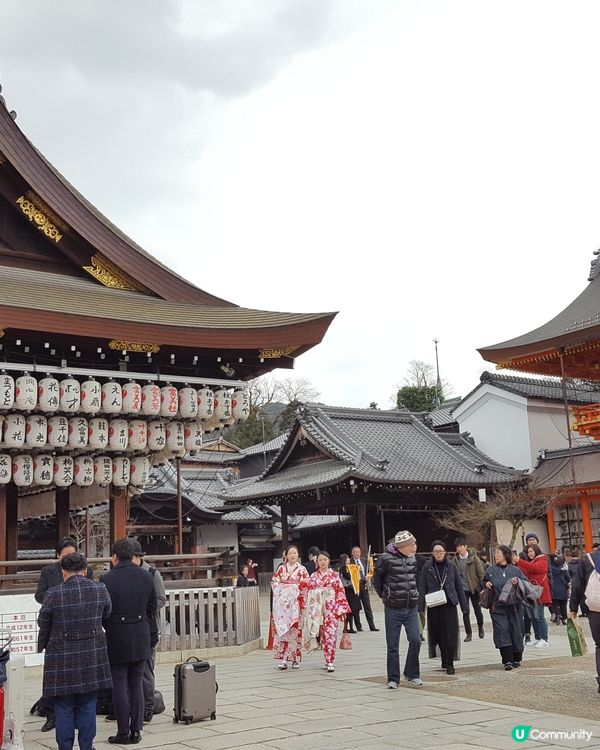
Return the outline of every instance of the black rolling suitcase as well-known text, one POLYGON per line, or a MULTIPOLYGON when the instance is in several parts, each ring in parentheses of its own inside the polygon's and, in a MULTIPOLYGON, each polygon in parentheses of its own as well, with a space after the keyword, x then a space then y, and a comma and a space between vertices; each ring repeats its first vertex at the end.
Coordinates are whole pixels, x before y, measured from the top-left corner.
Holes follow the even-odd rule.
POLYGON ((215 665, 205 661, 201 661, 195 657, 190 657, 186 662, 176 665, 174 671, 174 723, 182 722, 188 724, 208 718, 212 720, 216 719, 216 694, 218 689, 215 665))

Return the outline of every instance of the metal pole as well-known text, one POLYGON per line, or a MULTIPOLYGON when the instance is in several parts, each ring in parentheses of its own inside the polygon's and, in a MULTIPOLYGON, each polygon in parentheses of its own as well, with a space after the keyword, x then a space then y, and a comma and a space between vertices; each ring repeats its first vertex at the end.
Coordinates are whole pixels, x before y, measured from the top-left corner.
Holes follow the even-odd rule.
POLYGON ((439 339, 434 338, 435 351, 436 367, 436 373, 437 377, 436 382, 436 397, 435 401, 438 408, 441 404, 440 395, 441 397, 441 385, 439 369, 438 348, 439 339))
POLYGON ((575 469, 572 439, 568 398, 566 386, 566 377, 564 363, 564 349, 560 349, 559 353, 561 373, 561 381, 564 411, 565 411, 569 456, 569 460, 574 496, 574 503, 576 524, 577 542, 577 548, 581 550, 581 520, 580 505, 577 490, 577 483, 575 469))
POLYGON ((176 460, 176 480, 177 502, 178 529, 177 546, 177 554, 183 554, 183 513, 182 504, 181 481, 180 463, 182 459, 178 458, 176 460))

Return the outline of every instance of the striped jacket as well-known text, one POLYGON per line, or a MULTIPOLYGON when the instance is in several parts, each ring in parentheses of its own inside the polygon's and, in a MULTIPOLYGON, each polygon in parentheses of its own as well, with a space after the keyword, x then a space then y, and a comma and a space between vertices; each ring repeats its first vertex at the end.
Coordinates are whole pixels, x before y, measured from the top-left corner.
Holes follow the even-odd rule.
POLYGON ((108 617, 111 611, 111 599, 105 586, 79 575, 73 575, 64 583, 49 589, 39 612, 38 623, 40 629, 39 642, 46 652, 45 657, 43 683, 43 695, 48 696, 87 693, 110 687, 112 683, 105 636, 101 622, 108 617))

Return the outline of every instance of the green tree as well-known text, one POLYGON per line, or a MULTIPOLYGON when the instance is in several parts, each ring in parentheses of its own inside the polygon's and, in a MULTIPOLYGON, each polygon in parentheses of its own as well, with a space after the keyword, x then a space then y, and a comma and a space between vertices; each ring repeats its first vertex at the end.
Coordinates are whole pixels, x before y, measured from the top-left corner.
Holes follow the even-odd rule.
POLYGON ((438 407, 445 400, 443 387, 441 382, 437 382, 433 366, 420 360, 410 360, 407 372, 403 385, 399 387, 396 396, 396 404, 398 408, 405 408, 411 411, 431 411, 438 407))

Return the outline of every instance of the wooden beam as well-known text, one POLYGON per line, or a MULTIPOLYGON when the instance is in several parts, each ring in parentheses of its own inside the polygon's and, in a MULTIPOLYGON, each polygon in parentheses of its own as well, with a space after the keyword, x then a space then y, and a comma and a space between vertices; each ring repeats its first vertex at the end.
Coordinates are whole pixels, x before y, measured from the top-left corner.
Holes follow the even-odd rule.
MULTIPOLYGON (((12 483, 0 486, 0 559, 5 560, 16 560, 17 550, 18 516, 18 488, 12 483)), ((1 567, 0 570, 2 575, 15 571, 1 567)))
POLYGON ((116 488, 111 483, 109 495, 109 508, 110 530, 111 544, 116 540, 127 537, 127 491, 123 488, 116 488))
POLYGON ((286 550, 290 542, 289 537, 288 516, 286 503, 282 501, 281 506, 281 526, 282 548, 282 552, 286 550))
POLYGON ((70 488, 56 488, 55 493, 55 507, 56 519, 57 541, 70 536, 70 488))
POLYGON ((368 548, 366 514, 366 503, 362 502, 357 505, 358 522, 359 540, 359 545, 364 555, 368 548))

